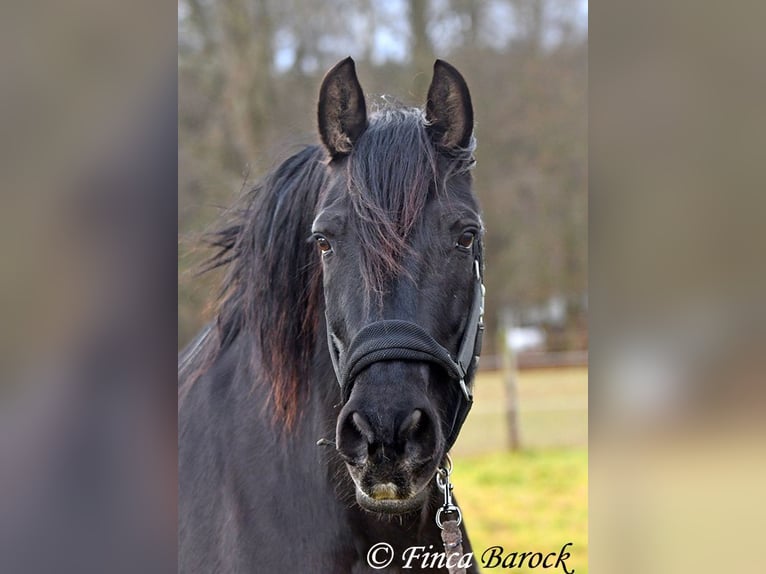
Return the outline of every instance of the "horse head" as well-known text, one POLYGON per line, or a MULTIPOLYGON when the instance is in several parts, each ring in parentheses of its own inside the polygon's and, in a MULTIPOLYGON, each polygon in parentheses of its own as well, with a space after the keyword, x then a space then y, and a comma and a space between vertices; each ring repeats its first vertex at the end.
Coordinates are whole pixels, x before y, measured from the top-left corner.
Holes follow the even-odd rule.
POLYGON ((367 510, 398 514, 421 508, 428 496, 428 485, 446 456, 472 403, 471 388, 481 341, 483 296, 482 273, 482 223, 477 199, 473 192, 471 170, 474 164, 473 110, 467 85, 456 68, 437 60, 424 109, 385 106, 368 114, 365 98, 350 57, 329 70, 321 86, 318 107, 319 134, 327 152, 327 184, 320 195, 311 231, 321 263, 328 345, 343 399, 336 426, 336 446, 355 485, 357 502, 367 510))

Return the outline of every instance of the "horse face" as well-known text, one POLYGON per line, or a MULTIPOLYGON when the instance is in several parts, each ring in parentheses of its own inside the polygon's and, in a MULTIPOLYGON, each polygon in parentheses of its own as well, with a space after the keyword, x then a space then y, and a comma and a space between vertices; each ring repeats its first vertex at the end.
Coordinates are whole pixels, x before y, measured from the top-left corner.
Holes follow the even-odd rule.
MULTIPOLYGON (((474 269, 479 256, 481 222, 465 161, 456 168, 455 155, 471 158, 472 118, 470 99, 462 77, 449 65, 437 61, 425 116, 418 110, 384 110, 368 118, 352 61, 346 59, 327 74, 320 93, 319 131, 331 157, 329 185, 321 198, 312 230, 322 264, 327 324, 334 344, 342 353, 364 327, 379 320, 394 319, 415 323, 454 355, 459 348, 468 318, 475 288, 474 269)), ((366 367, 357 375, 337 420, 336 435, 338 449, 355 484, 357 502, 367 510, 400 514, 421 508, 428 495, 428 486, 443 458, 462 390, 438 365, 422 360, 380 360, 366 367)))

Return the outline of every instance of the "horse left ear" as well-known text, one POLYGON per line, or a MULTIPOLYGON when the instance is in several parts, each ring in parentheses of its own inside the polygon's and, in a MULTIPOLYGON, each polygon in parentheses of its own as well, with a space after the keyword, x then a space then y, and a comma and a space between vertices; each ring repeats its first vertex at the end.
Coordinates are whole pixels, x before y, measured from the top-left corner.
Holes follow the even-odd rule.
POLYGON ((366 105, 362 88, 358 80, 353 59, 349 57, 336 64, 326 75, 321 86, 318 107, 318 125, 321 138, 323 142, 333 159, 350 153, 354 143, 367 127, 366 105))
POLYGON ((466 83, 463 77, 456 68, 442 60, 435 60, 433 79, 428 91, 426 107, 426 119, 428 123, 428 129, 434 142, 445 149, 464 148, 469 146, 473 132, 473 111, 470 94, 466 83))

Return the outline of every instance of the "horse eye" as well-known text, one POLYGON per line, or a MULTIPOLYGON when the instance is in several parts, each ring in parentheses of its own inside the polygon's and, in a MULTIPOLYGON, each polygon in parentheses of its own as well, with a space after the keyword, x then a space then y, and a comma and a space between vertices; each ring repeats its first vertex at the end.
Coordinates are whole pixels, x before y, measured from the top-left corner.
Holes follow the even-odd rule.
POLYGON ((325 237, 321 236, 316 236, 316 243, 321 253, 324 254, 329 252, 333 249, 329 241, 325 237))
POLYGON ((475 232, 471 231, 467 231, 462 233, 457 242, 457 246, 466 249, 468 249, 472 247, 475 237, 475 232))

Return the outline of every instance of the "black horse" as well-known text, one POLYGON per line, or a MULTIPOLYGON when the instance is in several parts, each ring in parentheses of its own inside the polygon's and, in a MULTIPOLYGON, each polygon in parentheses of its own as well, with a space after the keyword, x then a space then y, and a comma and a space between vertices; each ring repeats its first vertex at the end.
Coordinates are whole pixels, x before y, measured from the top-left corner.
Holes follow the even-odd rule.
MULTIPOLYGON (((473 110, 465 80, 453 66, 437 60, 425 110, 385 105, 369 115, 351 58, 337 64, 324 78, 317 107, 321 145, 307 147, 286 160, 249 193, 231 223, 212 236, 217 250, 209 265, 229 268, 217 317, 181 354, 179 364, 179 571, 204 573, 265 572, 316 573, 369 572, 368 551, 380 541, 392 545, 395 557, 386 571, 400 571, 406 547, 423 546, 427 552, 442 552, 440 532, 433 518, 443 499, 434 479, 469 410, 482 328, 482 222, 470 175, 474 163, 473 110)), ((445 572, 415 558, 410 571, 445 572)), ((464 552, 472 550, 463 528, 464 552)))

